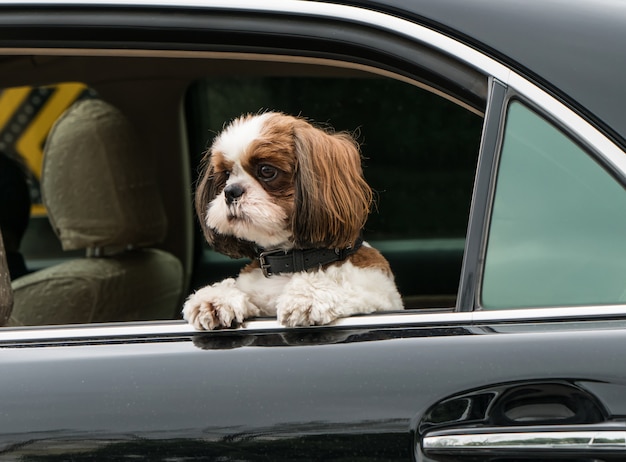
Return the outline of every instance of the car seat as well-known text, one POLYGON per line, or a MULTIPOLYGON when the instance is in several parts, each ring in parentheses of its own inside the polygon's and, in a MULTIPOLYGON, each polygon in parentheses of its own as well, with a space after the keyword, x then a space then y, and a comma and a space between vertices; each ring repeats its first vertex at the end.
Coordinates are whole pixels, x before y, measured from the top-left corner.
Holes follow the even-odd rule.
POLYGON ((13 304, 13 296, 11 288, 11 282, 9 270, 1 230, 0 233, 0 327, 5 325, 7 322, 11 313, 13 304))
POLYGON ((65 250, 86 249, 86 257, 65 262, 16 279, 13 283, 14 303, 10 325, 38 325, 162 319, 171 319, 178 310, 182 292, 183 272, 181 262, 169 253, 152 247, 166 236, 167 221, 156 181, 156 174, 149 152, 142 148, 129 122, 119 110, 99 99, 86 99, 73 104, 53 126, 45 145, 41 187, 43 200, 50 221, 65 250))

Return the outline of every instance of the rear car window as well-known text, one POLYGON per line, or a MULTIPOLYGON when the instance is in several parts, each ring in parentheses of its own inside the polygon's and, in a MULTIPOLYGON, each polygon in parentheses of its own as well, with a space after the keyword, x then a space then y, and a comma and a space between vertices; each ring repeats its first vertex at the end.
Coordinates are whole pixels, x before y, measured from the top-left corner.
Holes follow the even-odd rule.
POLYGON ((482 308, 490 309, 624 303, 626 299, 626 282, 624 275, 626 256, 626 189, 615 178, 578 145, 556 127, 520 102, 512 102, 508 111, 489 235, 482 293, 482 308))

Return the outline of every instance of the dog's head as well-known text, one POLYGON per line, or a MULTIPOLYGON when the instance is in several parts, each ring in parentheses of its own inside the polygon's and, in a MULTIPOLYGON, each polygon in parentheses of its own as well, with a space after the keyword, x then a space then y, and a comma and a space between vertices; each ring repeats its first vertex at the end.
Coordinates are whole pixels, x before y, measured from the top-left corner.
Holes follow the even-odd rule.
POLYGON ((357 239, 369 213, 372 201, 372 191, 363 178, 359 148, 354 139, 346 133, 335 133, 316 128, 305 120, 280 113, 270 112, 262 114, 242 116, 229 124, 216 138, 205 156, 203 168, 196 193, 196 208, 206 239, 216 250, 232 257, 254 257, 257 249, 328 248, 346 248, 351 246, 357 239))

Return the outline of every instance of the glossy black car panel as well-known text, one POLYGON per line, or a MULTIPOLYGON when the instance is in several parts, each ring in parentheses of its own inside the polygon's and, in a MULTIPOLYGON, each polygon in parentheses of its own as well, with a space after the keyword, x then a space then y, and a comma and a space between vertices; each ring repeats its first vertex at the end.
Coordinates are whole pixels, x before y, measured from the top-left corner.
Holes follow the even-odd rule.
POLYGON ((626 127, 622 114, 621 99, 611 96, 623 94, 622 82, 616 77, 624 72, 623 53, 619 44, 626 38, 623 21, 626 16, 626 5, 618 1, 611 1, 601 5, 592 2, 576 1, 566 5, 557 1, 531 3, 520 1, 502 2, 482 1, 472 2, 471 8, 464 8, 462 3, 455 1, 436 1, 402 2, 378 1, 363 2, 371 7, 424 23, 473 45, 522 72, 543 87, 554 93, 591 118, 613 136, 616 142, 625 145, 626 127))
MULTIPOLYGON (((401 460, 424 459, 420 441, 445 431, 477 435, 486 428, 518 433, 543 426, 552 431, 591 429, 599 434, 608 429, 624 431, 623 383, 613 373, 621 368, 619 351, 626 338, 621 321, 514 326, 493 324, 441 322, 436 326, 395 327, 241 333, 129 337, 112 340, 89 338, 74 341, 21 343, 2 350, 3 358, 11 357, 3 384, 13 397, 2 405, 4 423, 2 437, 4 454, 25 460, 104 460, 117 457, 139 457, 145 460, 321 460, 401 460)), ((599 460, 623 460, 623 446, 604 451, 599 460)), ((433 460, 448 460, 453 452, 432 449, 433 460)), ((539 453, 541 461, 553 456, 548 449, 539 453)), ((478 449, 481 460, 492 460, 478 449)), ((461 458, 473 455, 470 449, 461 458)))
MULTIPOLYGON (((626 169, 622 48, 626 13, 620 3, 423 1, 415 2, 231 2, 138 2, 56 3, 16 2, 0 6, 0 86, 4 88, 81 81, 123 110, 146 136, 146 152, 153 153, 171 228, 161 246, 182 261, 189 291, 234 269, 205 248, 194 224, 190 199, 202 137, 205 114, 192 101, 207 96, 192 89, 201 84, 248 109, 236 96, 210 84, 219 79, 240 81, 244 97, 254 79, 267 78, 278 87, 318 77, 360 83, 388 79, 437 95, 471 115, 474 133, 480 129, 480 145, 467 150, 476 169, 465 235, 444 242, 416 232, 401 240, 381 234, 380 246, 397 272, 409 309, 402 312, 351 317, 323 327, 286 328, 269 319, 253 320, 236 329, 198 333, 178 319, 180 306, 172 306, 172 320, 82 325, 4 327, 0 329, 0 386, 5 398, 0 405, 0 459, 32 461, 141 460, 507 461, 532 460, 608 461, 626 459, 626 409, 623 347, 626 343, 626 283, 618 288, 626 242, 619 240, 619 226, 600 236, 564 233, 551 264, 564 255, 584 255, 585 261, 565 260, 576 275, 561 284, 561 271, 551 271, 555 289, 546 296, 526 297, 520 279, 534 281, 527 273, 539 274, 558 225, 526 228, 519 242, 542 243, 541 252, 504 250, 495 241, 514 219, 502 212, 536 198, 506 176, 509 159, 527 151, 563 173, 563 181, 587 179, 573 167, 593 164, 613 196, 595 195, 618 210, 624 203, 626 169), (614 294, 599 294, 579 280, 588 268, 598 274, 612 270, 614 294), (572 165, 549 155, 556 136, 586 163, 572 165), (596 245, 616 258, 592 259, 579 247, 596 245), (519 125, 538 127, 532 136, 519 138, 519 125), (567 298, 569 286, 590 297, 567 298), (531 239, 536 229, 550 237, 546 242, 531 239), (522 108, 526 119, 511 116, 514 107, 522 108)), ((417 153, 366 152, 377 170, 418 172, 417 153)), ((572 211, 568 197, 532 169, 518 172, 537 191, 546 191, 546 202, 572 211)), ((350 111, 357 103, 339 98, 337 113, 345 112, 353 130, 362 123, 365 139, 376 124, 361 122, 350 111)), ((324 101, 316 106, 322 115, 333 106, 324 101)), ((469 195, 463 194, 458 209, 469 206, 469 195)), ((404 218, 422 218, 415 206, 404 218)), ((405 183, 390 181, 383 188, 405 187, 405 183)), ((399 104, 390 91, 379 96, 399 104)), ((591 207, 580 201, 580 217, 591 207)), ((453 160, 440 169, 455 170, 453 160)), ((401 130, 385 136, 403 138, 401 130)), ((607 230, 600 220, 593 229, 607 230)), ((381 202, 382 220, 389 219, 381 202)))

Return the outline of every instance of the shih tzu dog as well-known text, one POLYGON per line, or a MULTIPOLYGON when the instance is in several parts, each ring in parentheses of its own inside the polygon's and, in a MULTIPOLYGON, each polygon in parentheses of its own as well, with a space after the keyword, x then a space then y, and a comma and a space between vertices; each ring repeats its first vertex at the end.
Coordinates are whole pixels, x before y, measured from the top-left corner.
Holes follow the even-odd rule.
POLYGON ((253 261, 243 268, 237 278, 230 278, 200 289, 188 297, 183 309, 183 317, 197 329, 216 329, 234 326, 251 317, 274 316, 285 326, 323 325, 352 314, 402 309, 402 302, 388 263, 380 253, 361 239, 361 232, 370 210, 373 194, 363 177, 359 147, 350 135, 316 128, 304 119, 275 112, 243 116, 229 124, 215 139, 207 153, 195 197, 195 205, 206 239, 215 250, 234 258, 249 257, 253 261))

